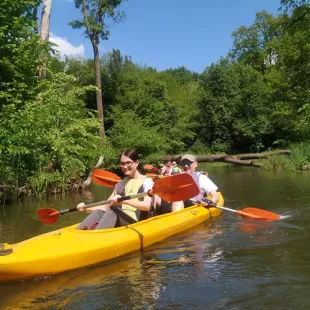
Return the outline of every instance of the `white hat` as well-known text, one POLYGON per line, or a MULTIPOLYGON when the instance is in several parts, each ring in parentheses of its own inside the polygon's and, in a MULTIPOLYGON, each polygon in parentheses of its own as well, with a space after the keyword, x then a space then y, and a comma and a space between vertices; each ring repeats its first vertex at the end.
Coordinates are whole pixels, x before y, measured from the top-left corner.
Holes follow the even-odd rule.
POLYGON ((196 157, 194 155, 188 154, 186 154, 182 156, 181 161, 186 160, 187 158, 187 160, 192 162, 196 161, 196 157))

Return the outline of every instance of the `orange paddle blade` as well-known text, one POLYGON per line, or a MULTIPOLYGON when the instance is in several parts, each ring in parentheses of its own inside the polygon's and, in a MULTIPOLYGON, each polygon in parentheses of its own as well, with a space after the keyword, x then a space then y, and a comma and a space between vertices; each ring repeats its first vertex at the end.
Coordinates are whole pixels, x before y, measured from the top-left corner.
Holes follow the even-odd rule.
POLYGON ((193 178, 188 174, 177 174, 179 175, 167 176, 168 177, 158 179, 154 184, 153 188, 151 192, 153 194, 157 194, 163 199, 170 202, 175 201, 180 201, 192 198, 199 194, 199 189, 193 178))
POLYGON ((146 173, 145 175, 150 178, 155 179, 159 177, 160 176, 154 173, 146 173))
POLYGON ((280 219, 280 215, 277 214, 272 212, 256 208, 252 207, 248 207, 241 210, 239 210, 246 214, 240 214, 243 215, 248 216, 254 218, 259 218, 273 220, 278 220, 280 219))
POLYGON ((149 164, 145 164, 144 167, 145 170, 152 170, 154 168, 153 165, 149 164))
POLYGON ((37 214, 40 220, 45 224, 52 224, 57 222, 59 218, 60 212, 56 210, 51 208, 45 208, 37 210, 37 214))
POLYGON ((92 173, 93 173, 93 180, 96 184, 107 187, 114 187, 117 183, 121 181, 121 179, 115 174, 111 172, 104 170, 98 169, 94 169, 92 173))

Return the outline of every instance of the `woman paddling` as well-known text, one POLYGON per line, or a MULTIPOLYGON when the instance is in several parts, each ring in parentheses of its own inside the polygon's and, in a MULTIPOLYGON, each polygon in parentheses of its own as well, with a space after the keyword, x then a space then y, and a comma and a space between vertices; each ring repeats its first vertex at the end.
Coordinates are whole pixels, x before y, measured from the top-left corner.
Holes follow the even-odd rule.
MULTIPOLYGON (((83 220, 77 228, 81 230, 111 228, 116 226, 124 226, 140 220, 142 216, 146 218, 145 214, 151 210, 152 204, 152 198, 148 196, 138 199, 125 200, 121 206, 117 201, 117 199, 122 196, 135 194, 145 192, 152 189, 153 185, 152 179, 143 175, 138 171, 139 159, 138 153, 133 149, 125 149, 120 156, 120 167, 126 177, 121 182, 117 183, 109 199, 114 202, 109 205, 90 208, 87 209, 93 211, 88 217, 83 220)), ((80 203, 77 207, 80 211, 84 211, 85 203, 80 203)))

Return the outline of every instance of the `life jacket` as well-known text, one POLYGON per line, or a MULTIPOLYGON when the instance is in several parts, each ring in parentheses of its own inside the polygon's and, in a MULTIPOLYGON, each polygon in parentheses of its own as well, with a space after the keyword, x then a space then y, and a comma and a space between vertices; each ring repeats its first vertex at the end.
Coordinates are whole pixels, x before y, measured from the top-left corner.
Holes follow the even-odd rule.
POLYGON ((197 174, 196 172, 190 174, 197 185, 200 191, 200 193, 194 197, 193 197, 189 199, 194 200, 201 201, 206 195, 206 193, 200 188, 199 183, 199 179, 201 174, 197 174))
POLYGON ((171 170, 172 168, 171 175, 180 174, 181 172, 180 168, 178 167, 172 167, 171 170))
MULTIPOLYGON (((141 177, 143 178, 134 179, 125 177, 117 186, 116 191, 117 189, 117 194, 124 196, 131 195, 144 192, 143 191, 143 184, 146 177, 146 176, 141 177)), ((141 211, 131 206, 126 204, 122 204, 121 207, 122 211, 134 219, 134 220, 139 221, 141 211)), ((139 198, 136 198, 136 200, 143 200, 143 197, 139 198)))

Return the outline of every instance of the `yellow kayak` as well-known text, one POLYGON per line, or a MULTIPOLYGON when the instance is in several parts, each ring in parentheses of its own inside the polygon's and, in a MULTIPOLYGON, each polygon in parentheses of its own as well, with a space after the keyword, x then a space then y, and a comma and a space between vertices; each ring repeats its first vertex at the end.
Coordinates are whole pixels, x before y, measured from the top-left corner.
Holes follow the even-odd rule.
MULTIPOLYGON (((209 219, 217 218, 220 214, 221 210, 213 207, 207 208, 200 205, 196 205, 180 211, 153 217, 143 221, 123 227, 99 230, 76 230, 77 224, 40 235, 12 245, 6 244, 2 244, 0 251, 0 281, 6 281, 33 278, 49 275, 83 267, 111 260, 113 259, 144 248, 203 222, 209 219)), ((223 199, 217 205, 223 205, 223 199)))

